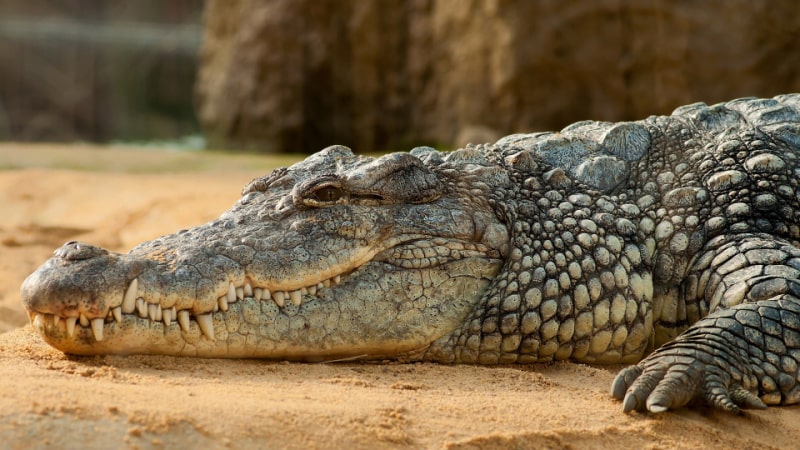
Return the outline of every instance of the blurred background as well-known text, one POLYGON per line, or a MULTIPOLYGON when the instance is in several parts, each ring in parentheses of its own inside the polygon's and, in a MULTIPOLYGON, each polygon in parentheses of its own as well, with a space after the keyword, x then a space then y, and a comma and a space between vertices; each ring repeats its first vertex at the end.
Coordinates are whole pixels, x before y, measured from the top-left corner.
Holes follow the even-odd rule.
POLYGON ((202 0, 139 1, 109 0, 3 0, 0 4, 0 141, 94 142, 178 140, 201 135, 195 114, 192 90, 198 69, 198 55, 202 39, 202 0))
POLYGON ((352 146, 356 152, 404 150, 419 144, 452 149, 470 142, 488 142, 508 133, 560 128, 582 119, 629 120, 670 113, 678 105, 699 101, 712 103, 743 96, 766 96, 800 91, 800 2, 792 0, 712 0, 704 1, 630 0, 563 1, 546 0, 140 0, 4 0, 0 5, 0 141, 122 143, 165 147, 309 153, 335 143, 352 146))

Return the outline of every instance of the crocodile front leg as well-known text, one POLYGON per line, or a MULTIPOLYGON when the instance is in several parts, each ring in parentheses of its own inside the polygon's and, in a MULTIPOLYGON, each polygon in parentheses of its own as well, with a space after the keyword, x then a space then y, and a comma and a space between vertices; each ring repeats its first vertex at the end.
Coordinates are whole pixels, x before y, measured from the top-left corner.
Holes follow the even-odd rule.
MULTIPOLYGON (((700 298, 701 308, 712 311, 707 317, 697 322, 675 340, 664 345, 637 365, 622 370, 612 384, 611 396, 623 401, 623 410, 661 412, 682 406, 694 400, 704 401, 714 407, 738 413, 741 408, 763 408, 767 405, 800 403, 800 392, 798 364, 800 358, 800 249, 785 241, 764 235, 740 235, 701 254, 692 269, 705 283, 695 287, 700 298)), ((692 289, 688 289, 687 298, 693 295, 692 289)))

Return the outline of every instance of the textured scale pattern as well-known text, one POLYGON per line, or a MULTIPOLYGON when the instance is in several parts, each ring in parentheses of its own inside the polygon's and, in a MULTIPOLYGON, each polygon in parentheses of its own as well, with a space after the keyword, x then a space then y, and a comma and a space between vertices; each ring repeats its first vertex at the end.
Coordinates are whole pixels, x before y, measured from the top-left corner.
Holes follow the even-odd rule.
POLYGON ((358 156, 341 146, 330 147, 297 164, 251 182, 236 205, 215 222, 142 244, 124 256, 83 244, 69 243, 23 284, 23 298, 47 341, 67 351, 87 354, 128 351, 237 357, 244 356, 311 360, 340 358, 424 360, 452 363, 526 363, 568 359, 592 363, 632 363, 615 380, 610 392, 626 410, 666 411, 698 400, 728 411, 800 403, 800 94, 765 99, 745 98, 710 106, 699 102, 676 109, 671 115, 620 123, 582 121, 552 133, 518 134, 444 154, 426 146, 376 159, 358 156))
MULTIPOLYGON (((654 117, 638 123, 612 124, 582 121, 559 132, 509 136, 497 143, 504 147, 504 160, 517 188, 495 200, 513 215, 512 250, 499 278, 491 285, 483 308, 475 311, 469 323, 449 337, 450 359, 466 362, 507 363, 569 358, 590 362, 635 362, 652 349, 671 342, 619 379, 613 394, 621 399, 641 369, 676 365, 671 359, 684 359, 691 370, 697 359, 713 359, 732 371, 726 384, 736 383, 738 403, 747 406, 762 405, 742 392, 758 392, 765 404, 798 402, 797 340, 781 343, 778 327, 768 327, 777 337, 753 338, 766 317, 736 312, 737 307, 766 314, 777 310, 751 304, 766 301, 795 306, 800 293, 800 267, 797 262, 800 215, 798 154, 800 146, 800 95, 787 95, 769 99, 741 99, 710 107, 700 103, 679 108, 670 117, 654 117), (739 355, 738 346, 723 345, 734 338, 747 341, 747 354, 739 355), (679 347, 688 340, 703 342, 687 356, 679 347), (749 319, 735 327, 716 313, 749 319), (557 168, 543 167, 541 176, 535 176, 541 160, 557 168), (618 130, 632 137, 609 139, 618 130), (729 352, 737 353, 728 361, 719 360, 729 352)), ((675 369, 648 404, 646 400, 661 379, 650 372, 633 386, 624 408, 660 411, 660 405, 676 408, 695 396, 686 374, 675 369), (668 394, 678 390, 685 396, 674 402, 668 394)), ((736 407, 729 397, 706 395, 710 403, 735 411, 736 407)), ((796 312, 783 312, 787 329, 798 322, 796 312)))

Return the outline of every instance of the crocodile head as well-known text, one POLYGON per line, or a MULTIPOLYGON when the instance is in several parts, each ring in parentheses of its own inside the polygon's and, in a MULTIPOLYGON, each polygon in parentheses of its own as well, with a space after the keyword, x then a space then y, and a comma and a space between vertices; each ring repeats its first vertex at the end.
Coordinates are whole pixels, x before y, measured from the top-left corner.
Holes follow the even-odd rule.
POLYGON ((213 222, 138 245, 125 255, 83 243, 68 242, 24 282, 20 291, 35 328, 52 346, 71 354, 143 353, 224 357, 256 357, 302 360, 403 357, 414 354, 461 325, 497 273, 508 246, 508 233, 488 203, 492 182, 473 183, 464 179, 465 174, 480 178, 487 168, 473 164, 472 170, 455 169, 436 152, 396 153, 375 159, 354 155, 346 148, 334 145, 286 169, 280 169, 249 184, 236 204, 213 222))

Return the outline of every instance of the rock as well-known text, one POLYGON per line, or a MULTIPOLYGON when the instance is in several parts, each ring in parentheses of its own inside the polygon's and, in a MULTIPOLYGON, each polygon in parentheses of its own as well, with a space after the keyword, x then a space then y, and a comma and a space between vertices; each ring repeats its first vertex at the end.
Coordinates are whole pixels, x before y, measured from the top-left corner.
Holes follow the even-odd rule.
POLYGON ((800 32, 800 2, 777 0, 768 4, 739 0, 717 3, 660 1, 649 3, 610 1, 580 2, 445 0, 383 0, 375 3, 356 0, 209 0, 206 7, 204 46, 196 91, 201 121, 213 146, 254 148, 263 151, 315 151, 334 143, 351 146, 358 152, 405 149, 418 144, 455 145, 460 131, 478 128, 504 134, 559 128, 578 119, 618 121, 669 113, 677 106, 701 100, 710 104, 740 96, 767 96, 800 90, 800 50, 796 37, 800 32))

